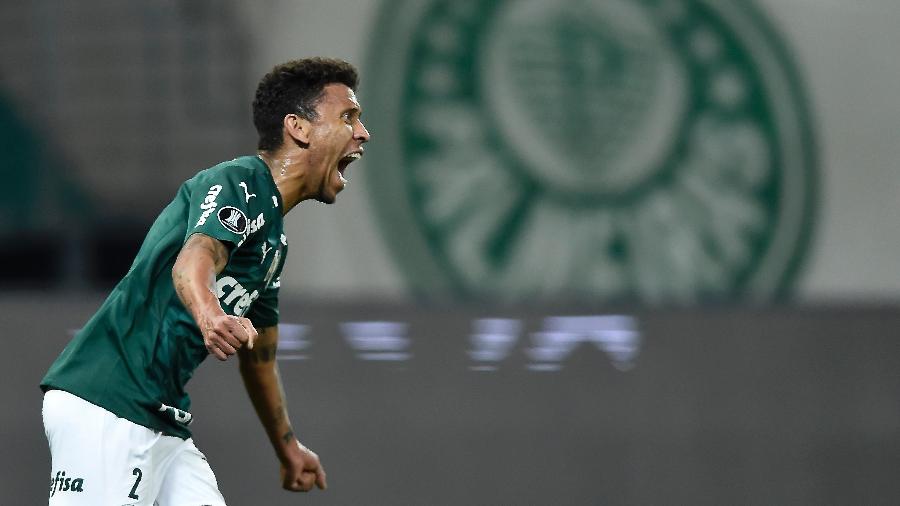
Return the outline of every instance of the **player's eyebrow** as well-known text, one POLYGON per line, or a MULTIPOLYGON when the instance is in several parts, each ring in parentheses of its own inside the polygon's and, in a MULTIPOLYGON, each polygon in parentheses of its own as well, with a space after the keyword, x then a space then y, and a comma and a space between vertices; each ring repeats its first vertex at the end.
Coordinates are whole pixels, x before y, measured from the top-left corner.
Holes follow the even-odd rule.
POLYGON ((347 108, 342 111, 341 114, 342 115, 350 113, 354 113, 358 116, 362 115, 362 111, 361 107, 357 106, 354 105, 347 108))

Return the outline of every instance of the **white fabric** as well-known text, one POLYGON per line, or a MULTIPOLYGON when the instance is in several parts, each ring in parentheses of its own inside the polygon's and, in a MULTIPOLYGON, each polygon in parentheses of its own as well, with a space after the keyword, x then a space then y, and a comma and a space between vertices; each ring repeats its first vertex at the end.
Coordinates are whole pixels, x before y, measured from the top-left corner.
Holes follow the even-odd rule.
POLYGON ((215 477, 205 458, 192 441, 163 435, 115 415, 72 394, 58 390, 51 390, 44 395, 43 418, 52 458, 49 494, 49 506, 224 506, 225 502, 218 488, 215 477))

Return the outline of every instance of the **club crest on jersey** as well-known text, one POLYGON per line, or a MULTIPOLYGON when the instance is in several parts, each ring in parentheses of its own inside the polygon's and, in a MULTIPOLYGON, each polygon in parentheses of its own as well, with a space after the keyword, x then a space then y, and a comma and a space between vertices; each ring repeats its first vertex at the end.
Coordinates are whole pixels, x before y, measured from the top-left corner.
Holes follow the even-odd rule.
POLYGON ((245 214, 240 210, 234 207, 228 206, 224 206, 218 211, 217 216, 223 227, 232 232, 243 235, 247 231, 248 221, 245 214))

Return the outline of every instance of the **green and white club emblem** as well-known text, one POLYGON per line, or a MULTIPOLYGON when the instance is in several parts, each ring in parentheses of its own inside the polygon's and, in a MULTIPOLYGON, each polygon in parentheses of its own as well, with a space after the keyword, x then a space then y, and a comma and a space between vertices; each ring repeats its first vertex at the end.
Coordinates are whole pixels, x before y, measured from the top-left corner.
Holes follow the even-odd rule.
POLYGON ((507 299, 577 296, 601 301, 690 302, 706 300, 770 299, 787 293, 805 253, 813 222, 815 185, 814 135, 795 68, 777 35, 757 10, 741 0, 589 0, 393 1, 384 4, 364 89, 370 125, 378 138, 369 151, 372 197, 396 256, 417 292, 507 299))

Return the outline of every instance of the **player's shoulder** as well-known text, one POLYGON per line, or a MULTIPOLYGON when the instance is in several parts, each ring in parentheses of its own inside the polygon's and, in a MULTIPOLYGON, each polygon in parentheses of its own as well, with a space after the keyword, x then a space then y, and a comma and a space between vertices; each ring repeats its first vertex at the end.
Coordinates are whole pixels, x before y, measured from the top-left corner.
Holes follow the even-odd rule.
POLYGON ((222 162, 197 173, 192 180, 203 181, 218 180, 224 182, 232 182, 236 184, 240 181, 245 181, 257 177, 261 171, 260 168, 261 161, 256 156, 243 156, 222 162))

